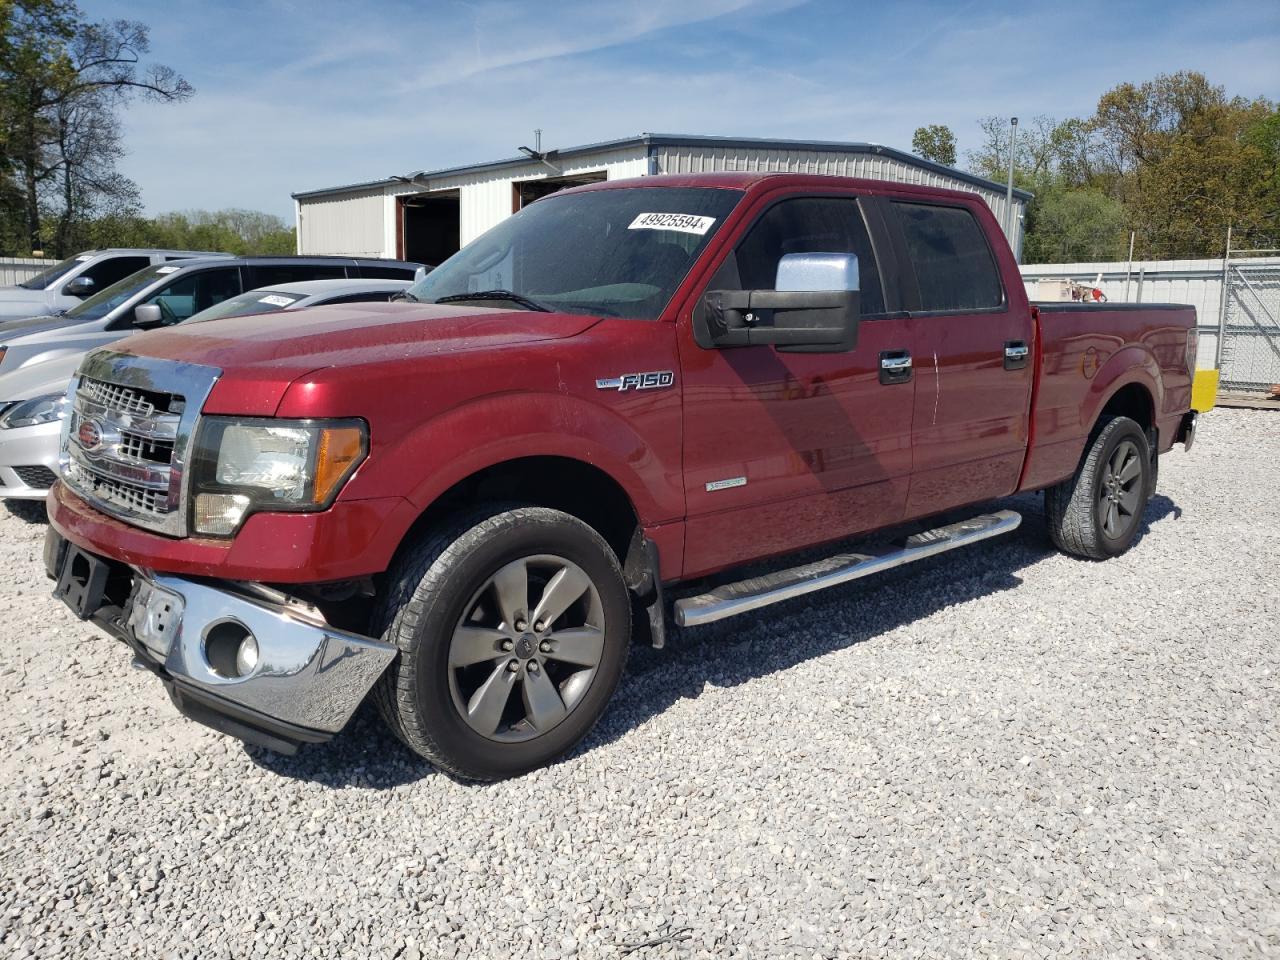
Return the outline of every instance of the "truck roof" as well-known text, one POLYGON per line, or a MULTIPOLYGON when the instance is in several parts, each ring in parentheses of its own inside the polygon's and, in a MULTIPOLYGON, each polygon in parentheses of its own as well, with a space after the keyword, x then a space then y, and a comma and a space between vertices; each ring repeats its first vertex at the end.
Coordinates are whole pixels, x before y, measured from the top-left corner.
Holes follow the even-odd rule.
POLYGON ((745 190, 761 185, 806 188, 818 191, 834 187, 851 188, 871 193, 877 193, 890 190, 932 197, 942 196, 971 199, 979 195, 970 191, 876 179, 829 175, 763 171, 759 172, 721 172, 670 174, 605 181, 583 185, 559 191, 555 195, 621 188, 711 188, 745 190))

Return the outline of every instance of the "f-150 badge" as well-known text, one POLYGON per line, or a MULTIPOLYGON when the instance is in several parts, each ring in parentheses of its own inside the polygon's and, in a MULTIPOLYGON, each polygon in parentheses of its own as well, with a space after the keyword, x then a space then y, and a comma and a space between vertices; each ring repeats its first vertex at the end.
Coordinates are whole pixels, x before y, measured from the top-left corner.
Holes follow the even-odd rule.
POLYGON ((636 373, 631 373, 616 377, 596 379, 596 389, 621 391, 634 390, 644 390, 671 387, 674 382, 674 375, 671 370, 636 373))

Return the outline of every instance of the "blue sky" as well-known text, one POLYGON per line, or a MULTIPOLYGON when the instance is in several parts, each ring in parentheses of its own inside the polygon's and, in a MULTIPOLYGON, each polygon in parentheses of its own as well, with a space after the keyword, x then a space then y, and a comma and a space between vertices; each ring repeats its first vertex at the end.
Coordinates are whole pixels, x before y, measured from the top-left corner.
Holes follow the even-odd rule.
POLYGON ((1087 115, 1108 87, 1182 69, 1199 69, 1234 94, 1280 98, 1280 5, 1269 0, 1010 3, 838 2, 791 0, 653 0, 625 3, 584 0, 447 0, 443 2, 303 0, 128 0, 80 0, 92 19, 133 18, 151 25, 153 59, 174 66, 197 88, 196 97, 182 105, 134 104, 124 116, 128 155, 121 169, 140 184, 147 211, 237 206, 266 210, 292 219, 290 192, 509 156, 541 126, 547 149, 653 132, 869 141, 909 149, 912 130, 925 123, 947 123, 956 132, 962 152, 977 145, 979 116, 1087 115))

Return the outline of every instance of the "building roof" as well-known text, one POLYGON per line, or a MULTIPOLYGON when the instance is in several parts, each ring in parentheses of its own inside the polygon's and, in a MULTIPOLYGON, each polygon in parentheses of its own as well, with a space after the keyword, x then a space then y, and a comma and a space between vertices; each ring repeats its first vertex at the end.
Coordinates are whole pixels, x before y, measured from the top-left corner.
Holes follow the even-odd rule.
MULTIPOLYGON (((870 143, 727 137, 673 134, 644 133, 637 136, 547 151, 545 157, 550 160, 629 148, 679 147, 683 146, 730 149, 818 150, 829 152, 883 156, 1000 193, 1005 190, 1005 185, 892 148, 870 143)), ((394 184, 527 165, 533 162, 530 157, 522 155, 499 160, 419 172, 402 177, 392 177, 294 193, 293 200, 304 200, 328 195, 381 188, 394 184)), ((1030 200, 1033 194, 1015 187, 1013 194, 1022 201, 1030 200)))

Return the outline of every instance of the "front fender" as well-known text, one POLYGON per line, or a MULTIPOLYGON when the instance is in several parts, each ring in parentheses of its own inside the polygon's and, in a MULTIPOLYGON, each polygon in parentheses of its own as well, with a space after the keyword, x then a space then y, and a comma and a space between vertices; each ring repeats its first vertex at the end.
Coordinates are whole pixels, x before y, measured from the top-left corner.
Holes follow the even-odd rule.
POLYGON ((587 463, 605 472, 627 492, 642 524, 651 525, 683 516, 684 501, 679 454, 679 405, 676 393, 640 400, 639 409, 620 410, 563 393, 523 392, 484 396, 464 403, 426 421, 393 444, 375 452, 369 464, 369 482, 383 480, 370 474, 380 470, 403 470, 405 465, 417 465, 418 479, 406 487, 405 497, 423 510, 454 485, 486 468, 525 457, 542 456, 562 457, 587 463), (645 436, 659 438, 660 447, 645 436))

